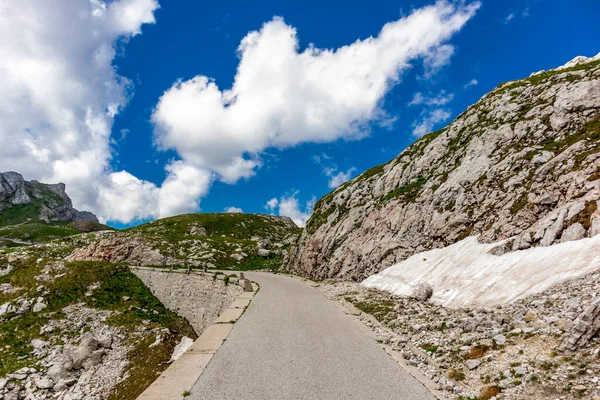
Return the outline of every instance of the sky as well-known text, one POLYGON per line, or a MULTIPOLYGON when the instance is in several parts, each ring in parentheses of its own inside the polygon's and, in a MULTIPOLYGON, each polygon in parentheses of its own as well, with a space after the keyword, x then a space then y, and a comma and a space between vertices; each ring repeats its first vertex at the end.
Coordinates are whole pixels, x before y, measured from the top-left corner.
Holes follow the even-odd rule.
POLYGON ((501 82, 526 77, 534 71, 558 67, 578 55, 593 56, 600 52, 599 2, 595 0, 368 1, 341 0, 267 1, 260 0, 207 2, 150 0, 21 0, 0 0, 0 171, 18 171, 26 178, 49 183, 64 182, 76 208, 95 212, 102 221, 119 228, 186 212, 241 212, 286 215, 302 226, 310 216, 315 201, 342 183, 373 166, 389 161, 422 135, 441 128, 501 82))

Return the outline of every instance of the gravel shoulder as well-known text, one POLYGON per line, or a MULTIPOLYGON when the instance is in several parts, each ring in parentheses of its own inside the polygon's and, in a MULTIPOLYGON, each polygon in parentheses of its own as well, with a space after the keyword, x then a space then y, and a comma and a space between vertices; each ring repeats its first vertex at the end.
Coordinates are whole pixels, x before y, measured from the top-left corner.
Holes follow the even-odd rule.
POLYGON ((405 399, 433 399, 428 390, 398 366, 364 330, 315 289, 293 278, 265 273, 246 273, 248 278, 259 283, 261 288, 244 315, 235 325, 228 339, 215 356, 192 390, 191 399, 380 399, 384 398, 405 399))

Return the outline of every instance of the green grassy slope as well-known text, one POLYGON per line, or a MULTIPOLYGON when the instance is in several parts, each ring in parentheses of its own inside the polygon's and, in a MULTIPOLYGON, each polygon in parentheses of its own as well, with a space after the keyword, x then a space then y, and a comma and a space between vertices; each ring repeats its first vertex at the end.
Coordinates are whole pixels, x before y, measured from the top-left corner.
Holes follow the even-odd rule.
POLYGON ((72 222, 55 222, 47 223, 43 222, 31 222, 14 225, 0 226, 0 247, 8 247, 21 245, 21 242, 32 243, 44 243, 53 240, 92 231, 107 230, 114 229, 98 223, 84 221, 72 222))

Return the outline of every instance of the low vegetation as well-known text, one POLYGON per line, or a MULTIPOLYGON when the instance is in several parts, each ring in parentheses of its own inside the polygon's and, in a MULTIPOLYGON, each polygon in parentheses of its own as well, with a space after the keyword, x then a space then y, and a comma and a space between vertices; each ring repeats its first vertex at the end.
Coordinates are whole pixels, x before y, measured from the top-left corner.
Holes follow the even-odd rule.
MULTIPOLYGON (((41 333, 44 326, 54 321, 62 321, 66 316, 65 307, 79 305, 90 309, 108 311, 107 325, 118 328, 126 338, 125 342, 132 347, 129 357, 130 362, 126 369, 126 379, 116 388, 111 399, 134 399, 166 366, 174 347, 183 336, 196 337, 192 327, 182 318, 165 308, 151 293, 142 282, 123 265, 97 262, 65 262, 47 257, 43 250, 31 247, 29 256, 10 261, 11 270, 0 278, 0 285, 14 289, 0 292, 0 305, 8 303, 18 306, 24 299, 32 302, 41 297, 46 306, 42 311, 9 312, 0 319, 0 377, 26 367, 35 367, 40 360, 34 355, 31 343, 33 339, 42 339, 52 344, 60 344, 66 338, 79 336, 82 332, 69 330, 53 331, 50 335, 41 333), (157 339, 150 333, 140 339, 140 327, 149 332, 156 328, 160 330, 167 329, 170 334, 167 339, 149 347, 157 339)), ((0 259, 2 266, 8 265, 5 259, 0 259)))

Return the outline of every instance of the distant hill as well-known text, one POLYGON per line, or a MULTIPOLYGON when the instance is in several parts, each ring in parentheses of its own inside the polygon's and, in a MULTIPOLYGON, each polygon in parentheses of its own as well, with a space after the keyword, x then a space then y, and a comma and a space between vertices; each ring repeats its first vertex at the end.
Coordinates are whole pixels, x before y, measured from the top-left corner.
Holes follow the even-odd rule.
POLYGON ((161 219, 134 227, 118 233, 104 233, 90 236, 89 245, 75 250, 69 259, 74 260, 124 262, 132 265, 155 266, 171 265, 230 269, 278 269, 289 246, 296 239, 299 229, 290 218, 259 214, 225 213, 210 213, 208 214, 187 214, 161 219))
POLYGON ((74 208, 71 200, 67 194, 63 183, 53 184, 45 184, 34 180, 26 182, 21 174, 14 172, 0 173, 0 225, 12 225, 28 222, 83 221, 99 222, 98 218, 91 212, 79 211, 74 208))
POLYGON ((14 172, 0 173, 0 247, 12 247, 46 242, 52 240, 86 232, 113 229, 105 225, 100 224, 97 217, 90 212, 77 210, 73 208, 71 200, 65 191, 64 183, 52 184, 46 184, 35 181, 25 181, 21 174, 14 172))

